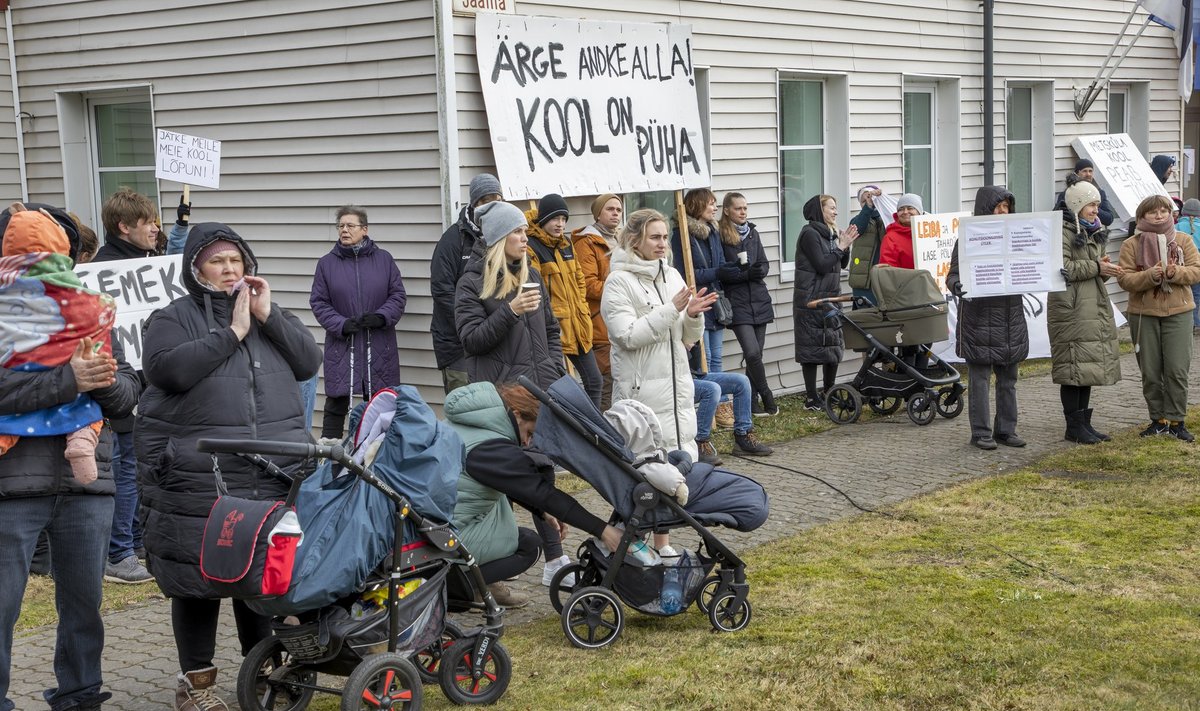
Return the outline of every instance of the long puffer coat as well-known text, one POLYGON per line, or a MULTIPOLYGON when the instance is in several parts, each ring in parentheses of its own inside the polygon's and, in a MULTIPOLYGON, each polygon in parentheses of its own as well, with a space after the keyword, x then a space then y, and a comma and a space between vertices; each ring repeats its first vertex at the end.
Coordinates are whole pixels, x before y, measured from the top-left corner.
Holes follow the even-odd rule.
POLYGON ((356 393, 368 397, 380 389, 400 384, 399 365, 395 327, 405 311, 406 294, 401 275, 390 253, 380 247, 366 236, 357 252, 338 242, 318 262, 310 295, 310 305, 317 320, 326 331, 324 362, 325 392, 327 396, 342 397, 356 393), (385 318, 383 327, 346 336, 341 332, 346 320, 376 312, 385 318))
MULTIPOLYGON (((693 270, 694 286, 697 291, 704 287, 711 292, 721 287, 721 274, 725 263, 724 252, 716 224, 702 221, 688 216, 687 221, 693 270)), ((679 229, 672 230, 671 247, 674 268, 682 275, 686 273, 683 258, 681 235, 679 229)), ((705 330, 719 330, 725 328, 716 323, 712 309, 704 313, 705 330)))
POLYGON ((683 449, 696 459, 696 421, 693 384, 684 344, 696 343, 703 335, 703 319, 689 316, 674 307, 672 297, 686 287, 683 277, 672 268, 666 258, 652 261, 643 259, 633 252, 618 248, 612 255, 611 268, 602 299, 601 310, 608 327, 614 385, 613 402, 626 398, 637 400, 653 409, 662 425, 664 446, 667 450, 683 449))
MULTIPOLYGON (((517 316, 508 304, 513 295, 480 299, 483 281, 484 249, 481 241, 457 287, 456 296, 456 326, 467 357, 467 367, 471 382, 489 382, 497 384, 515 382, 519 376, 527 376, 542 388, 546 388, 565 373, 558 322, 553 313, 550 301, 545 294, 540 275, 535 270, 529 270, 529 281, 538 283, 543 292, 540 309, 517 316)), ((509 265, 509 269, 516 271, 518 263, 509 265)))
POLYGON ((1077 230, 1074 215, 1068 215, 1064 219, 1062 235, 1063 264, 1066 272, 1067 290, 1049 293, 1047 314, 1052 360, 1052 379, 1055 384, 1079 386, 1099 386, 1116 384, 1121 378, 1118 336, 1110 300, 1105 284, 1109 277, 1100 276, 1099 261, 1104 255, 1108 232, 1106 228, 1077 230))
MULTIPOLYGON (((972 298, 969 293, 959 300, 956 333, 956 354, 968 363, 995 365, 1007 365, 1021 362, 1028 356, 1029 338, 1024 312, 1023 298, 1019 295, 972 298)), ((991 215, 999 203, 1006 200, 1014 205, 1015 199, 1011 192, 997 186, 985 186, 977 192, 974 215, 991 215)), ((959 263, 959 245, 956 241, 946 282, 949 286, 961 282, 959 263)))
POLYGON ((732 325, 763 325, 774 321, 774 308, 770 292, 765 283, 765 277, 769 274, 770 264, 755 225, 749 222, 750 233, 735 246, 722 242, 725 264, 738 265, 738 252, 747 252, 748 268, 739 270, 737 275, 722 279, 722 285, 734 311, 732 325))
POLYGON ((825 318, 828 308, 809 309, 807 305, 811 300, 840 296, 841 271, 848 265, 849 253, 838 248, 837 237, 824 222, 819 197, 815 196, 804 205, 803 216, 810 221, 802 230, 797 241, 795 257, 795 275, 793 292, 795 362, 823 364, 840 362, 845 348, 839 322, 825 318))
MULTIPOLYGON (((200 544, 207 517, 217 497, 211 455, 196 451, 199 438, 278 440, 302 443, 310 442, 297 383, 317 374, 322 352, 298 318, 273 303, 268 319, 261 324, 252 314, 249 333, 240 342, 230 327, 233 297, 202 287, 191 268, 183 269, 183 283, 188 293, 152 315, 144 327, 143 370, 149 384, 139 402, 135 436, 141 509, 149 566, 167 597, 206 598, 219 597, 201 576, 199 565, 200 544)), ((251 499, 283 499, 289 486, 235 455, 217 455, 221 473, 231 495, 251 499)), ((247 275, 255 272, 255 258, 246 242, 225 224, 204 222, 191 227, 182 262, 190 266, 201 249, 217 239, 232 241, 242 250, 247 275)), ((294 457, 271 457, 287 473, 298 471, 303 463, 294 457)))

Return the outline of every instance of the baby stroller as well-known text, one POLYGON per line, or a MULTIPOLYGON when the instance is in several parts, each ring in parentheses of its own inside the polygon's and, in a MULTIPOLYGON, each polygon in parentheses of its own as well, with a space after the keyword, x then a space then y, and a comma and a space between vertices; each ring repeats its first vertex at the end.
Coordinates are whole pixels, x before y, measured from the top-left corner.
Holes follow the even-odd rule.
POLYGON ((326 460, 311 474, 293 476, 287 505, 295 502, 303 532, 289 589, 285 595, 246 600, 257 612, 274 615, 272 636, 259 642, 244 658, 237 681, 237 698, 242 711, 299 711, 307 707, 316 691, 341 695, 341 710, 421 708, 423 683, 438 682, 446 696, 456 704, 491 704, 503 695, 511 678, 511 659, 501 643, 503 611, 488 592, 477 564, 448 523, 443 523, 445 504, 425 490, 415 489, 414 471, 445 468, 447 456, 458 461, 450 468, 455 478, 461 467, 462 440, 439 423, 413 388, 383 390, 353 414, 348 441, 333 446, 249 440, 199 440, 198 449, 212 453, 229 453, 250 460, 274 476, 287 476, 264 456, 290 456, 326 460), (464 630, 446 618, 447 612, 482 610, 484 624, 464 630), (342 689, 318 684, 318 673, 348 677, 342 689))
POLYGON ((864 401, 878 415, 891 415, 905 402, 909 418, 918 425, 929 425, 938 414, 949 419, 958 416, 964 407, 963 389, 957 369, 934 355, 928 344, 948 339, 947 304, 930 272, 877 265, 871 269, 871 283, 879 305, 846 312, 833 304, 855 298, 846 296, 815 300, 808 304, 808 308, 829 308, 828 317, 840 320, 846 347, 865 353, 862 364, 851 383, 835 385, 826 392, 824 406, 826 414, 836 424, 851 424, 860 417, 864 401))
POLYGON ((751 479, 701 463, 692 464, 685 477, 690 491, 686 507, 652 487, 638 467, 643 465, 574 380, 567 375, 551 385, 547 393, 522 376, 518 381, 544 404, 534 433, 533 446, 588 482, 615 508, 609 523, 625 527, 621 542, 613 553, 590 537, 578 548, 578 562, 562 567, 550 582, 550 601, 560 614, 563 631, 573 646, 595 650, 615 643, 624 626, 624 604, 650 615, 668 616, 685 612, 694 600, 717 632, 740 632, 750 623, 752 611, 744 562, 705 526, 721 525, 744 531, 753 530, 767 520, 768 506, 766 491, 751 479), (687 527, 698 533, 702 541, 695 552, 685 551, 675 566, 645 565, 629 550, 649 533, 687 527), (678 600, 664 605, 668 586, 678 593, 678 600))

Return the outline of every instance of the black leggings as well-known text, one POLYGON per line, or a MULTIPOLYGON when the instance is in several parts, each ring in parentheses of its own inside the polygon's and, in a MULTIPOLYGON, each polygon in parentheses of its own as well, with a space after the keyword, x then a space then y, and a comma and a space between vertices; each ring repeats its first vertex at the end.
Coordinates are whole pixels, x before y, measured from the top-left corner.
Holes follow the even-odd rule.
MULTIPOLYGON (((185 673, 211 667, 213 663, 221 603, 221 599, 171 598, 171 618, 181 671, 185 673)), ((253 612, 242 600, 232 600, 233 612, 243 657, 261 640, 271 635, 270 618, 253 612)))
POLYGON ((535 531, 525 528, 518 528, 517 549, 512 555, 485 563, 480 565, 480 569, 486 583, 490 584, 516 576, 528 570, 535 562, 540 551, 539 536, 535 531))
POLYGON ((817 395, 816 384, 816 377, 818 365, 822 368, 823 376, 823 388, 827 391, 833 387, 836 379, 838 364, 834 363, 816 364, 818 363, 802 363, 802 369, 806 392, 806 394, 809 398, 816 399, 817 395))
POLYGON ((601 404, 604 380, 593 351, 589 350, 585 353, 567 356, 579 376, 586 393, 596 407, 600 408, 601 404))
POLYGON ((731 327, 740 345, 746 365, 746 375, 750 382, 752 398, 757 397, 761 399, 765 405, 773 405, 773 396, 768 383, 763 360, 763 351, 765 347, 766 325, 739 324, 731 327))
POLYGON ((1087 409, 1089 405, 1090 399, 1091 386, 1076 386, 1064 384, 1060 386, 1060 395, 1064 413, 1068 414, 1087 409))
POLYGON ((344 435, 344 428, 346 416, 349 410, 351 396, 334 397, 326 396, 324 405, 321 438, 327 438, 342 439, 344 435))

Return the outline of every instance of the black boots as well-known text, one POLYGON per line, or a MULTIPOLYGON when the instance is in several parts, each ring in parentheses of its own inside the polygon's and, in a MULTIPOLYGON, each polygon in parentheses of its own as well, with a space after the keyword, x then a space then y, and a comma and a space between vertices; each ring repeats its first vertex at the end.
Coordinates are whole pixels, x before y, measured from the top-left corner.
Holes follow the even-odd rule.
POLYGON ((1107 434, 1097 431, 1091 424, 1093 409, 1089 408, 1083 410, 1084 414, 1084 425, 1088 431, 1092 434, 1092 436, 1103 442, 1111 441, 1112 438, 1107 434))
POLYGON ((1094 435, 1087 425, 1087 421, 1090 417, 1091 409, 1065 413, 1067 427, 1064 439, 1068 441, 1088 445, 1098 444, 1101 439, 1094 435))

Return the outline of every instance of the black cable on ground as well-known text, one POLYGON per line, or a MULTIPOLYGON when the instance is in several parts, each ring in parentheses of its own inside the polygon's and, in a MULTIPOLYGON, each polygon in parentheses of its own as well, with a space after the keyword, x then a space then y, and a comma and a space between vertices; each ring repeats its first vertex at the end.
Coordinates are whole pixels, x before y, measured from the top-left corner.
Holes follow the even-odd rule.
POLYGON ((763 466, 770 467, 806 477, 816 481, 841 495, 853 507, 863 512, 877 514, 895 519, 901 518, 888 512, 862 506, 842 490, 825 480, 815 475, 802 471, 764 461, 760 458, 754 458, 734 453, 730 456, 763 466))

